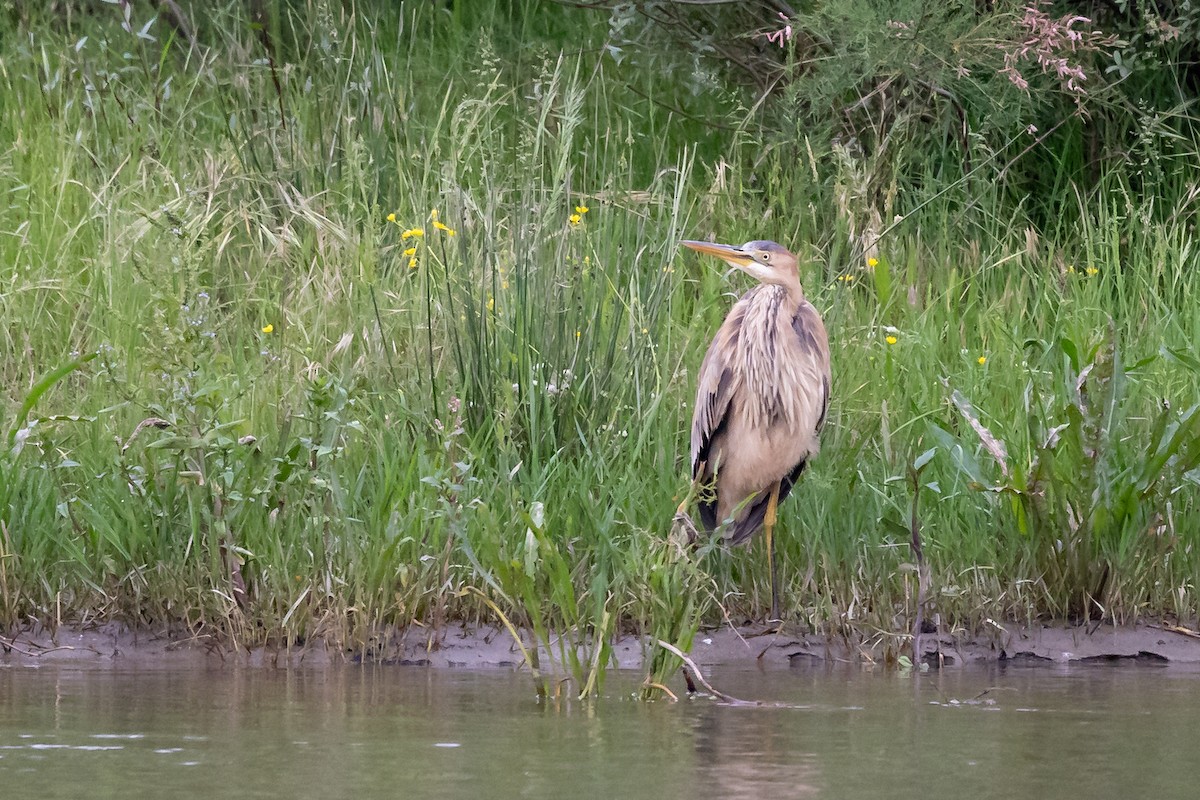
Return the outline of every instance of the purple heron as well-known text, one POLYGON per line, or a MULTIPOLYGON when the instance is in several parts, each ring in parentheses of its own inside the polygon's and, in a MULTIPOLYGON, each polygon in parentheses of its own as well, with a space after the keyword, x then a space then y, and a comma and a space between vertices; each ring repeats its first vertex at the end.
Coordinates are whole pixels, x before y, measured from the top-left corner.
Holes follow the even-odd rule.
POLYGON ((772 619, 780 620, 779 582, 773 537, 779 503, 787 497, 809 460, 817 455, 830 395, 831 377, 827 332, 818 312, 805 297, 799 278, 797 256, 773 241, 752 241, 736 246, 697 241, 681 241, 688 248, 716 256, 760 282, 736 302, 713 339, 701 364, 691 434, 692 491, 678 510, 686 520, 686 506, 695 495, 700 518, 707 531, 724 525, 725 537, 732 545, 746 542, 760 527, 764 527, 770 574, 772 619))

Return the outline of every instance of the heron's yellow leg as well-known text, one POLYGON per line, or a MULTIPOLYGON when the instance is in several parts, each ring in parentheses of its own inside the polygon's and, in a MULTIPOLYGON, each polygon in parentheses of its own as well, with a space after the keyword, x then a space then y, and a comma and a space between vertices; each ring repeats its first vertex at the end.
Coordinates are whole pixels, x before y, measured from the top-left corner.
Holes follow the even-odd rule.
POLYGON ((771 601, 771 621, 781 621, 778 571, 775 557, 773 537, 774 529, 777 519, 777 511, 780 486, 778 482, 772 486, 764 518, 764 525, 770 575, 771 601))

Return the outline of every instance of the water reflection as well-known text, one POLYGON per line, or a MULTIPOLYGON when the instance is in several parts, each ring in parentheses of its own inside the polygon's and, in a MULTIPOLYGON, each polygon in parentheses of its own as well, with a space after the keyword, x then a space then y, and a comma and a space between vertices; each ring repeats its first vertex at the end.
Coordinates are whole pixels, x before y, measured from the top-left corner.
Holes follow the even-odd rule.
POLYGON ((797 729, 803 718, 798 716, 798 709, 729 707, 711 705, 697 713, 691 730, 698 785, 696 795, 727 798, 818 797, 818 754, 804 749, 803 735, 797 729))
POLYGON ((127 673, 73 669, 0 668, 0 782, 8 786, 36 786, 40 797, 170 794, 175 797, 537 797, 586 796, 679 798, 890 797, 921 793, 1001 797, 1191 796, 1194 721, 1200 709, 1200 675, 1174 668, 967 669, 926 676, 823 667, 773 672, 719 672, 711 677, 723 691, 767 701, 763 707, 724 707, 706 699, 646 704, 634 700, 636 677, 611 678, 604 700, 537 704, 528 677, 509 673, 370 667, 284 672, 237 669, 127 673))

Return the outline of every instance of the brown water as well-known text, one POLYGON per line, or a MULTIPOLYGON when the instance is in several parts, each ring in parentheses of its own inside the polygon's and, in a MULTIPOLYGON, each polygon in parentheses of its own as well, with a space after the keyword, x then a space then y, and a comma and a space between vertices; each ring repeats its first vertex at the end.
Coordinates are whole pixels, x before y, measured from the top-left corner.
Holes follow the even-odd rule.
POLYGON ((731 708, 708 699, 647 704, 631 699, 637 679, 610 676, 603 699, 590 703, 536 703, 528 676, 501 671, 474 672, 404 667, 350 667, 318 671, 235 670, 126 672, 84 669, 0 667, 0 797, 351 798, 757 798, 780 797, 859 798, 1188 798, 1200 796, 1200 776, 1193 770, 1200 747, 1200 671, 1167 667, 965 669, 924 676, 821 667, 764 672, 718 671, 710 677, 726 693, 779 705, 731 708))

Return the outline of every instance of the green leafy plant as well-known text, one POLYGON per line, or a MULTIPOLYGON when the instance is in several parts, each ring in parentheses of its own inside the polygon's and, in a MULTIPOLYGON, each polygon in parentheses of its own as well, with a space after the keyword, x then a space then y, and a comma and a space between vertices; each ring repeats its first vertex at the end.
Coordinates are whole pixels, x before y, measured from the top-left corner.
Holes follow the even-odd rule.
POLYGON ((1200 405, 1178 412, 1165 403, 1148 419, 1145 429, 1129 418, 1126 406, 1127 371, 1111 321, 1102 337, 1088 341, 1065 337, 1050 346, 1035 342, 1030 347, 1045 347, 1058 358, 1055 382, 1048 386, 1031 384, 1024 396, 1024 413, 1028 420, 1029 452, 1027 461, 1010 456, 1005 445, 984 426, 971 402, 955 391, 952 401, 1003 474, 997 482, 953 435, 931 423, 932 431, 977 489, 1011 497, 1017 530, 1036 544, 1034 567, 1056 596, 1067 598, 1066 613, 1079 617, 1107 615, 1114 567, 1154 539, 1146 534, 1164 517, 1172 497, 1189 482, 1187 475, 1200 465, 1200 405))

